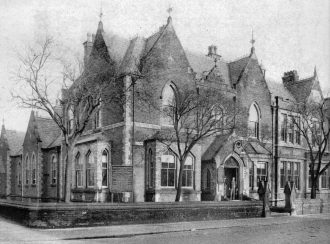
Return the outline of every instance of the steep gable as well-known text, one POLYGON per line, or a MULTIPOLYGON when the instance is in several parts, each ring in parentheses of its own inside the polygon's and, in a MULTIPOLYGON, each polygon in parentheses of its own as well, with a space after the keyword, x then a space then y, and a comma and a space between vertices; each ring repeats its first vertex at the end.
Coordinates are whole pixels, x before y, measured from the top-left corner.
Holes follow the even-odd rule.
POLYGON ((185 52, 176 34, 173 26, 171 17, 169 17, 166 26, 160 28, 159 32, 153 35, 146 40, 146 43, 144 53, 142 57, 142 63, 144 72, 165 70, 163 71, 176 70, 181 70, 188 73, 188 68, 190 68, 185 52))

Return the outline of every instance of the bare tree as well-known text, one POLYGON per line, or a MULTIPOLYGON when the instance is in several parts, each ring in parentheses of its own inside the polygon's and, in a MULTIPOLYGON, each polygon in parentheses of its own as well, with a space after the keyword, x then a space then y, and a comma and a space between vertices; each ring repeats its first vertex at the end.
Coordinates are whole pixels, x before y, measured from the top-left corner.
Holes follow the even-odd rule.
POLYGON ((23 107, 38 109, 45 112, 50 116, 60 129, 63 135, 65 166, 65 174, 64 199, 66 202, 70 201, 71 185, 71 171, 73 158, 72 151, 74 144, 79 137, 85 130, 95 111, 100 108, 101 103, 115 103, 122 102, 124 95, 123 87, 119 85, 115 76, 115 68, 105 50, 100 50, 92 52, 88 63, 84 65, 80 60, 77 64, 70 62, 64 62, 62 57, 58 57, 55 43, 52 38, 46 37, 44 41, 36 43, 33 47, 29 47, 26 53, 19 55, 19 68, 16 76, 22 89, 17 92, 12 93, 13 98, 23 107), (55 96, 53 91, 62 87, 62 96, 55 96), (60 107, 56 104, 59 100, 60 107))
POLYGON ((167 104, 163 106, 162 113, 171 126, 170 129, 159 131, 155 138, 169 147, 174 144, 177 151, 179 163, 179 171, 177 189, 175 201, 180 201, 182 186, 183 172, 186 160, 193 147, 209 137, 221 134, 228 134, 232 133, 235 126, 235 120, 236 110, 235 103, 232 96, 225 95, 220 91, 214 88, 207 87, 198 88, 194 86, 186 86, 179 89, 173 89, 173 99, 167 104))
POLYGON ((328 104, 327 106, 326 99, 319 102, 309 102, 307 101, 302 103, 292 104, 291 109, 291 115, 292 127, 295 127, 297 129, 297 133, 301 134, 304 140, 303 141, 306 145, 308 149, 309 161, 309 172, 311 179, 311 199, 315 199, 318 186, 319 177, 326 171, 330 164, 330 161, 323 165, 322 162, 324 159, 325 153, 328 147, 330 131, 329 122, 329 112, 330 108, 328 104))

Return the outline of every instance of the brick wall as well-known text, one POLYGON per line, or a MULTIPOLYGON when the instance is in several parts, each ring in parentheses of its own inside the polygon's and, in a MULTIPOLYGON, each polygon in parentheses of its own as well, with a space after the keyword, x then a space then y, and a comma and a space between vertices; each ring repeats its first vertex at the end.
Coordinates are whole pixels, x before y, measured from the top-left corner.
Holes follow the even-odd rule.
POLYGON ((62 204, 41 204, 37 207, 30 205, 24 205, 9 201, 0 203, 0 213, 1 215, 19 222, 29 227, 44 228, 58 228, 87 226, 110 225, 150 223, 192 221, 211 220, 235 218, 244 218, 261 217, 262 211, 262 203, 258 201, 248 202, 199 203, 197 202, 187 204, 181 203, 154 203, 115 205, 104 204, 90 205, 77 203, 73 206, 62 204))

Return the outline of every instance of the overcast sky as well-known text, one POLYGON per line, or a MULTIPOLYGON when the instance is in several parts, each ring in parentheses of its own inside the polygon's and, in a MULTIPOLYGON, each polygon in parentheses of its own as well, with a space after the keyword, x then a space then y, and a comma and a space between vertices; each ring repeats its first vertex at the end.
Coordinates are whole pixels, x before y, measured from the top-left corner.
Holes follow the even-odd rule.
MULTIPOLYGON (((158 30, 159 26, 165 24, 168 15, 166 11, 171 4, 173 8, 172 16, 175 29, 185 49, 206 54, 208 45, 215 44, 218 48, 218 52, 227 61, 233 60, 249 53, 251 45, 250 40, 253 27, 256 41, 255 45, 257 57, 265 65, 267 78, 280 82, 283 72, 296 69, 301 78, 311 76, 316 65, 320 82, 323 89, 330 90, 330 5, 328 0, 267 0, 207 0, 189 0, 185 1, 155 0, 102 0, 104 30, 112 31, 124 37, 131 38, 137 35, 146 37, 158 30)), ((9 90, 16 88, 12 79, 17 63, 15 52, 20 50, 26 44, 33 42, 35 36, 47 33, 55 37, 57 42, 70 49, 74 52, 82 52, 82 42, 85 41, 87 32, 95 33, 99 19, 101 0, 54 1, 30 0, 0 0, 0 116, 5 118, 6 128, 25 131, 30 111, 14 107, 15 103, 11 101, 9 90)))

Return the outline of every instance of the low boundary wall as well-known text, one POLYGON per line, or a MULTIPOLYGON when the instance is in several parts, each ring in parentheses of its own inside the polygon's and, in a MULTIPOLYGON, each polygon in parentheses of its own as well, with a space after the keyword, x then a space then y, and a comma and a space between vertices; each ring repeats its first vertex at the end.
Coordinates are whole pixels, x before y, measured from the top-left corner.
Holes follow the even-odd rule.
POLYGON ((40 228, 58 228, 88 226, 115 225, 126 224, 151 223, 170 222, 193 221, 243 218, 262 217, 262 201, 256 201, 207 202, 171 203, 132 203, 128 204, 80 203, 43 203, 25 204, 13 201, 0 200, 0 215, 18 222, 29 227, 40 228))
POLYGON ((330 202, 320 199, 296 199, 295 204, 295 210, 297 215, 310 214, 329 213, 330 213, 330 202))

